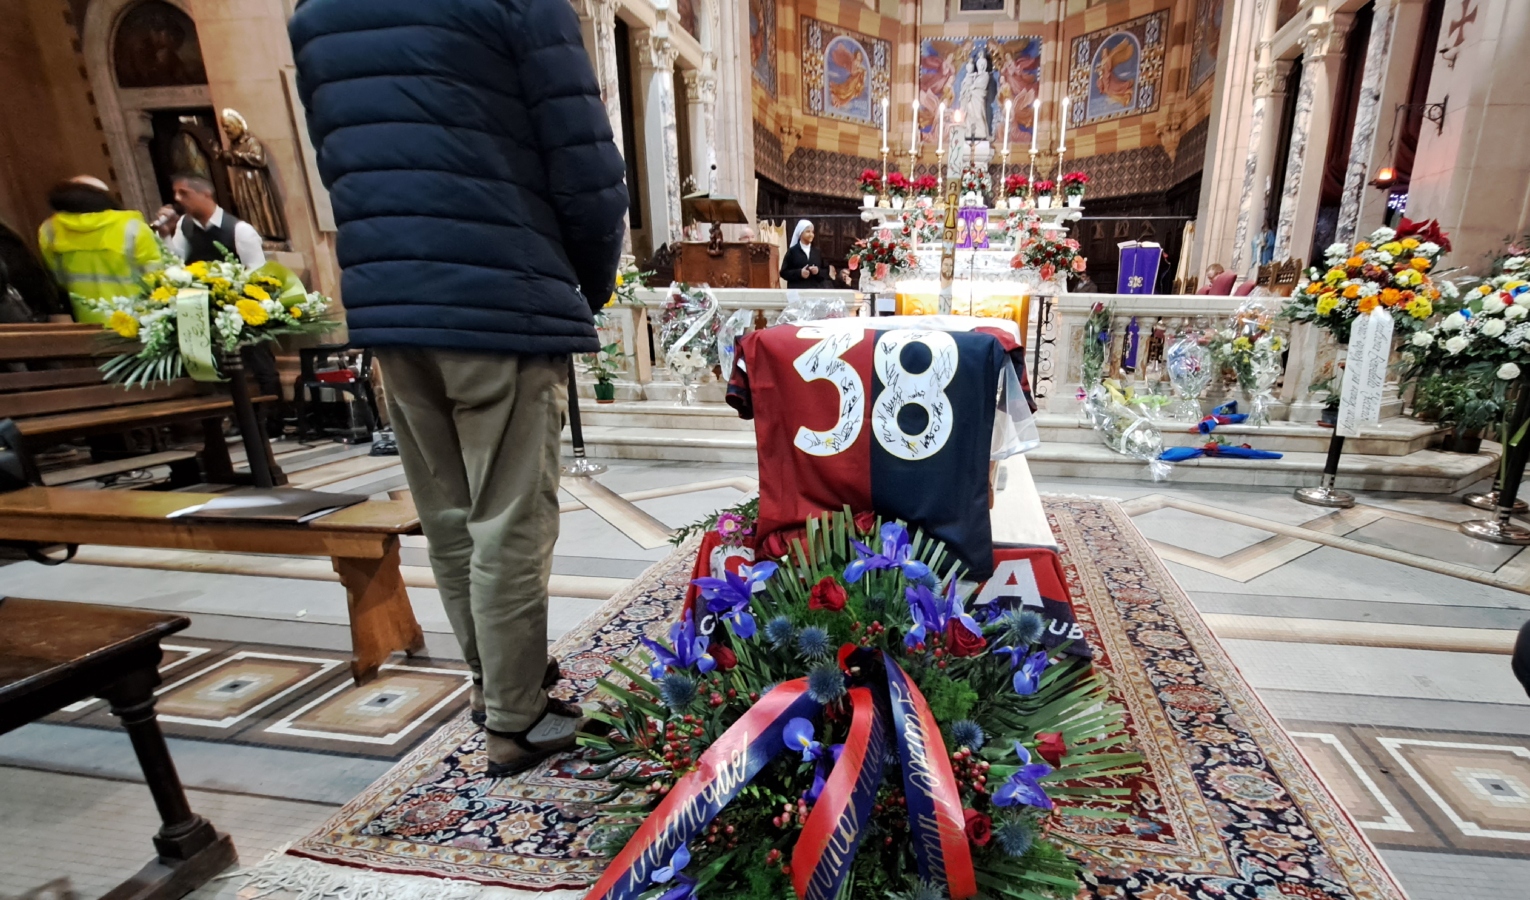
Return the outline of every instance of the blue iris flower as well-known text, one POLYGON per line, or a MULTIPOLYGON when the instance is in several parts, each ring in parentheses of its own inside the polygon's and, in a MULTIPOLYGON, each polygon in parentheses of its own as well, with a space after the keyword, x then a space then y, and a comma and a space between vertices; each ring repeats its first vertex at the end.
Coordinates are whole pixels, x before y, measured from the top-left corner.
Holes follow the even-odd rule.
POLYGON ((929 568, 925 563, 913 558, 913 550, 907 530, 899 523, 885 523, 881 529, 882 549, 879 554, 864 544, 852 539, 852 543, 859 557, 846 567, 844 576, 847 583, 856 583, 870 570, 900 569, 908 580, 917 581, 931 574, 929 568))
POLYGON ((814 739, 814 727, 810 720, 798 717, 790 720, 783 730, 783 737, 787 749, 800 752, 805 763, 819 759, 823 752, 823 746, 814 739))
POLYGON ((681 622, 670 627, 670 639, 673 649, 667 647, 644 636, 640 639, 656 657, 648 670, 652 679, 660 679, 669 666, 681 671, 694 667, 702 674, 711 672, 717 664, 707 652, 709 644, 707 637, 697 634, 691 610, 687 608, 681 622))
POLYGON ((778 564, 766 561, 750 566, 742 566, 738 573, 724 572, 724 578, 699 578, 692 581, 708 604, 708 610, 731 624, 736 635, 747 640, 754 636, 756 629, 754 619, 748 610, 754 593, 763 589, 764 582, 770 579, 777 571, 778 564))
POLYGON ((830 747, 829 754, 819 756, 816 763, 813 783, 808 790, 804 792, 803 798, 809 803, 816 803, 821 795, 833 766, 838 763, 844 749, 844 744, 835 744, 830 747))
POLYGON ((914 624, 905 636, 905 645, 911 649, 925 641, 929 635, 941 635, 945 633, 950 622, 954 620, 975 636, 982 636, 981 628, 971 616, 966 613, 955 579, 953 579, 942 597, 937 597, 931 589, 922 584, 911 585, 904 592, 914 624))
POLYGON ((1049 664, 1047 651, 1039 650, 1027 655, 1025 649, 1007 646, 995 648, 994 655, 1004 655, 1009 657, 1011 666, 1014 670, 1013 683, 1014 690, 1021 696, 1028 696, 1036 692, 1039 688, 1042 674, 1049 664))
POLYGON ((1039 783, 1040 779, 1051 773, 1051 767, 1043 763, 1031 763, 1028 751, 1019 742, 1015 742, 1015 749, 1021 763, 1020 768, 993 793, 991 800, 994 805, 1002 807, 1025 805, 1045 810, 1051 810, 1054 804, 1039 783))
POLYGON ((686 845, 682 844, 673 854, 669 864, 654 871, 651 876, 651 882, 657 885, 675 883, 668 889, 655 900, 692 900, 695 896, 697 880, 680 872, 690 863, 691 856, 686 845))

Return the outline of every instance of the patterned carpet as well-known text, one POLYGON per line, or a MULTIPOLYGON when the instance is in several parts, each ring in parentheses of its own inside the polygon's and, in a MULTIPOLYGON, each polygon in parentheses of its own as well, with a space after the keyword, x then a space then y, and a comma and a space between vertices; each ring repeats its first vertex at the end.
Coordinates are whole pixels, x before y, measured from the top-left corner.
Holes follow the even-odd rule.
MULTIPOLYGON (((1094 896, 1138 900, 1401 900, 1401 893, 1358 831, 1327 793, 1281 728, 1254 695, 1144 539, 1113 501, 1048 498, 1045 503, 1071 583, 1077 614, 1128 715, 1148 772, 1134 780, 1134 818, 1069 835, 1096 851, 1089 861, 1094 896)), ((449 895, 470 897, 478 885, 539 891, 583 887, 596 878, 604 863, 589 845, 600 818, 590 800, 601 786, 572 778, 582 769, 579 759, 558 760, 512 780, 484 779, 481 737, 463 716, 455 719, 319 829, 264 869, 266 885, 312 891, 342 888, 366 878, 355 870, 458 879, 449 895)), ((684 590, 694 551, 688 546, 655 566, 555 647, 572 682, 569 697, 584 697, 613 658, 630 652, 643 631, 660 636, 684 590)))

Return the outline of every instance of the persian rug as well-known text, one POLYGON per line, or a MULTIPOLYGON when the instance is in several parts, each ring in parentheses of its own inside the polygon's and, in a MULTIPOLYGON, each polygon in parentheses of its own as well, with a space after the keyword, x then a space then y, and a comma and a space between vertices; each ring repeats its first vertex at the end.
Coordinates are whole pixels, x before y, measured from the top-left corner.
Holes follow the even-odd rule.
MULTIPOLYGON (((1052 497, 1044 501, 1068 577, 1076 615, 1128 716, 1128 726, 1146 769, 1128 782, 1134 798, 1126 820, 1059 817, 1071 839, 1089 848, 1086 878, 1092 896, 1114 900, 1403 900, 1401 893, 1363 836, 1333 800, 1270 713, 1264 708, 1143 537, 1114 501, 1052 497)), ((574 777, 586 768, 578 758, 559 759, 515 778, 494 781, 483 776, 482 736, 464 716, 449 723, 320 828, 253 871, 253 887, 311 896, 342 889, 354 896, 460 898, 495 896, 577 896, 605 867, 598 849, 599 807, 592 802, 607 787, 574 777)), ((561 695, 576 700, 590 695, 611 661, 633 652, 641 633, 663 638, 688 585, 696 539, 650 569, 554 647, 568 676, 561 695)))

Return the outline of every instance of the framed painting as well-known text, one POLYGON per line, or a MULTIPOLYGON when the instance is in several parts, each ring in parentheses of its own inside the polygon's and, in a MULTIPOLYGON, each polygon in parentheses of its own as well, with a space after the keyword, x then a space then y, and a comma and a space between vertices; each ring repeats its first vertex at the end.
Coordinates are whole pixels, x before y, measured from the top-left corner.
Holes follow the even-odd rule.
POLYGON ((881 100, 889 95, 891 46, 889 42, 804 16, 801 20, 804 107, 812 115, 843 120, 863 125, 880 127, 882 123, 881 100))
POLYGON ((1069 126, 1074 127, 1156 111, 1160 104, 1168 13, 1166 9, 1083 35, 1072 41, 1069 84, 1070 102, 1069 126))

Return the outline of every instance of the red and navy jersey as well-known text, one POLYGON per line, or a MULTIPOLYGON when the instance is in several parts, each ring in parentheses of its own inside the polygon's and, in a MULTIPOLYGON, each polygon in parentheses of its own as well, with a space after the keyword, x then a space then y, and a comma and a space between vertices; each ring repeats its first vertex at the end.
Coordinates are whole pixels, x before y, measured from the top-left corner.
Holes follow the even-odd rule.
POLYGON ((956 332, 912 327, 883 330, 877 320, 838 320, 814 325, 782 325, 751 333, 742 338, 728 390, 728 402, 755 424, 761 489, 757 541, 783 529, 798 528, 811 516, 845 507, 900 519, 944 542, 975 578, 985 578, 994 570, 989 510, 989 468, 998 393, 1009 362, 1004 345, 987 331, 956 332))

